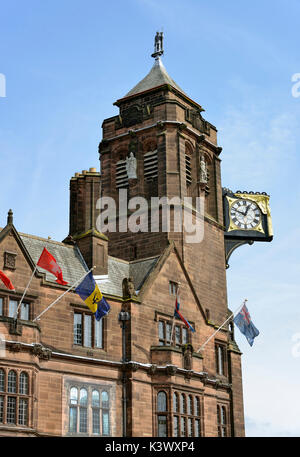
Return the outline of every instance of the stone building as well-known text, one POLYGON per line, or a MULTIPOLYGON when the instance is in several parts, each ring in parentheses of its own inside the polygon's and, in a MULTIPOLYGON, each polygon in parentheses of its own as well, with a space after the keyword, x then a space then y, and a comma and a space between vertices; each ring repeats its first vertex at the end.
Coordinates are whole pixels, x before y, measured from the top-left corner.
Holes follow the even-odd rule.
POLYGON ((0 267, 16 287, 13 293, 0 284, 0 330, 2 341, 0 364, 0 435, 27 436, 244 436, 244 422, 241 365, 241 354, 235 342, 232 323, 218 332, 203 349, 199 349, 229 315, 227 301, 222 192, 220 172, 220 148, 217 143, 217 129, 202 117, 203 108, 189 97, 169 76, 161 60, 162 44, 158 38, 154 54, 154 64, 148 75, 123 97, 114 102, 120 113, 103 121, 103 135, 99 147, 101 174, 92 168, 75 174, 70 180, 70 226, 68 235, 62 243, 18 232, 19 222, 9 213, 6 226, 0 231, 0 267), (159 225, 156 230, 133 233, 119 229, 134 213, 127 205, 133 197, 142 197, 149 203, 152 197, 191 198, 190 214, 195 221, 196 213, 193 204, 199 196, 204 204, 203 239, 196 243, 186 242, 186 231, 176 231, 172 224, 166 232, 159 225), (74 290, 56 283, 54 276, 36 265, 44 246, 56 259, 69 286, 76 282, 94 265, 93 275, 112 310, 99 323, 74 290), (115 232, 112 228, 104 235, 99 229, 99 209, 97 202, 100 196, 104 198, 111 197, 116 203, 115 232), (180 310, 196 332, 189 331, 181 320, 173 320, 175 300, 179 288, 180 310), (33 278, 15 320, 14 313, 32 274, 33 278), (38 320, 33 320, 65 291, 64 296, 38 320), (119 202, 120 191, 124 191, 126 201, 119 202))

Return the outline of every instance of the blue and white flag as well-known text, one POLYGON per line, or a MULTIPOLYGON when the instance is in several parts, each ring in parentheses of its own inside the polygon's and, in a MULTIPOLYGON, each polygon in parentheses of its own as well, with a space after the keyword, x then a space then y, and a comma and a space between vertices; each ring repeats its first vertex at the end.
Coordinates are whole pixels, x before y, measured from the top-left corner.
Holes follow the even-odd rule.
POLYGON ((252 346, 254 341, 254 338, 258 336, 259 332, 252 322, 251 319, 250 315, 246 306, 245 304, 240 311, 234 319, 234 322, 237 326, 241 332, 243 334, 244 334, 250 346, 252 346))

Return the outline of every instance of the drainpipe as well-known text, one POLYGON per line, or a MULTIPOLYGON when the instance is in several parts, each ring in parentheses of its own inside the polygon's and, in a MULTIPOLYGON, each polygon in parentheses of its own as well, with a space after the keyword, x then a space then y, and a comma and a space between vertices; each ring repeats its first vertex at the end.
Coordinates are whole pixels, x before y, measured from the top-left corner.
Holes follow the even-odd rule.
POLYGON ((127 420, 127 400, 126 369, 125 365, 127 361, 126 356, 126 322, 130 320, 130 313, 125 311, 121 311, 118 318, 122 325, 122 365, 123 363, 122 370, 122 406, 123 428, 123 437, 127 437, 127 426, 126 428, 127 420))

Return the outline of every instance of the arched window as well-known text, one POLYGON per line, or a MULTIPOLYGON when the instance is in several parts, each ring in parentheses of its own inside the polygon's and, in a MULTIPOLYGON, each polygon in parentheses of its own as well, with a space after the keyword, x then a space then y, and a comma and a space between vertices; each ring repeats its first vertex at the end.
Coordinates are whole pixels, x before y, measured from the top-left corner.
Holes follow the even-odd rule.
POLYGON ((101 395, 102 409, 102 432, 103 436, 108 436, 110 427, 109 426, 109 397, 107 392, 105 391, 103 391, 101 395))
POLYGON ((29 392, 29 375, 24 371, 19 374, 14 370, 9 370, 7 376, 7 383, 6 380, 6 370, 0 368, 0 423, 27 426, 28 424, 29 392))
POLYGON ((8 374, 8 386, 7 391, 10 393, 16 393, 17 389, 16 380, 17 380, 17 376, 15 371, 11 370, 10 370, 8 374))
POLYGON ((88 397, 87 390, 83 388, 81 389, 80 390, 80 396, 79 403, 80 407, 79 410, 80 414, 79 427, 79 432, 86 433, 87 431, 87 411, 88 397))
POLYGON ((193 409, 193 399, 191 395, 189 395, 187 401, 187 413, 188 415, 192 415, 193 409))
POLYGON ((20 375, 19 382, 19 393, 24 395, 28 395, 28 374, 24 372, 23 371, 20 375))
POLYGON ((186 399, 184 394, 181 394, 180 397, 180 412, 181 414, 185 414, 186 412, 186 399))
POLYGON ((0 369, 0 392, 4 392, 5 390, 5 373, 3 369, 0 369))
MULTIPOLYGON (((5 373, 3 369, 0 369, 0 392, 4 392, 5 390, 5 373)), ((0 423, 3 423, 4 419, 4 395, 0 395, 0 423)))
POLYGON ((167 431, 167 396, 166 392, 162 391, 159 391, 157 395, 157 411, 158 435, 160 437, 166 437, 168 436, 167 431))
POLYGON ((110 436, 110 426, 109 411, 110 407, 109 392, 88 384, 83 385, 85 386, 70 386, 69 401, 69 433, 73 435, 75 434, 79 435, 83 434, 87 435, 110 436))
POLYGON ((70 431, 75 433, 77 430, 77 415, 78 395, 78 390, 75 386, 70 389, 70 401, 69 420, 69 429, 70 431))
POLYGON ((92 393, 92 433, 96 435, 100 435, 100 395, 98 390, 93 390, 92 393))
POLYGON ((218 430, 218 436, 223 437, 229 436, 228 435, 228 430, 227 415, 227 411, 225 406, 223 406, 217 405, 217 410, 218 430))
POLYGON ((194 400, 194 410, 195 412, 194 411, 195 416, 200 416, 200 401, 199 397, 195 397, 194 400))
POLYGON ((175 391, 173 394, 173 412, 179 412, 179 406, 178 395, 175 391))
POLYGON ((196 396, 192 394, 187 394, 175 392, 173 394, 173 425, 172 436, 176 437, 180 436, 181 437, 201 437, 201 420, 202 422, 200 403, 200 397, 196 396), (179 405, 177 404, 179 399, 179 405))

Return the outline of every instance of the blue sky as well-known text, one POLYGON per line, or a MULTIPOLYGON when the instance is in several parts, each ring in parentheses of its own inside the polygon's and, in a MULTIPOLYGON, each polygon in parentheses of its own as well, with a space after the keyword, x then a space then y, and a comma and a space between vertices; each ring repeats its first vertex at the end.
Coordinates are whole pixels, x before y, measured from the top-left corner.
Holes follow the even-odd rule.
POLYGON ((228 1, 176 0, 116 0, 112 2, 91 0, 9 1, 0 0, 0 72, 6 77, 6 97, 0 97, 0 163, 1 169, 0 226, 5 226, 8 208, 13 208, 15 225, 19 231, 62 240, 68 233, 69 180, 74 173, 94 166, 99 168, 97 148, 101 137, 102 120, 118 113, 112 103, 124 95, 147 74, 153 64, 151 56, 155 31, 163 29, 165 37, 165 54, 163 60, 169 74, 189 96, 205 108, 204 116, 218 128, 219 145, 223 147, 222 158, 222 184, 234 190, 266 191, 271 197, 271 206, 275 235, 272 243, 258 243, 240 248, 232 255, 228 272, 228 294, 230 307, 234 310, 245 297, 254 323, 261 333, 251 348, 236 329, 236 337, 243 354, 243 365, 246 432, 248 436, 300 436, 299 397, 300 358, 294 347, 300 332, 299 292, 299 229, 300 166, 297 146, 300 142, 300 99, 292 96, 292 75, 300 72, 299 30, 300 2, 293 0, 228 1))

